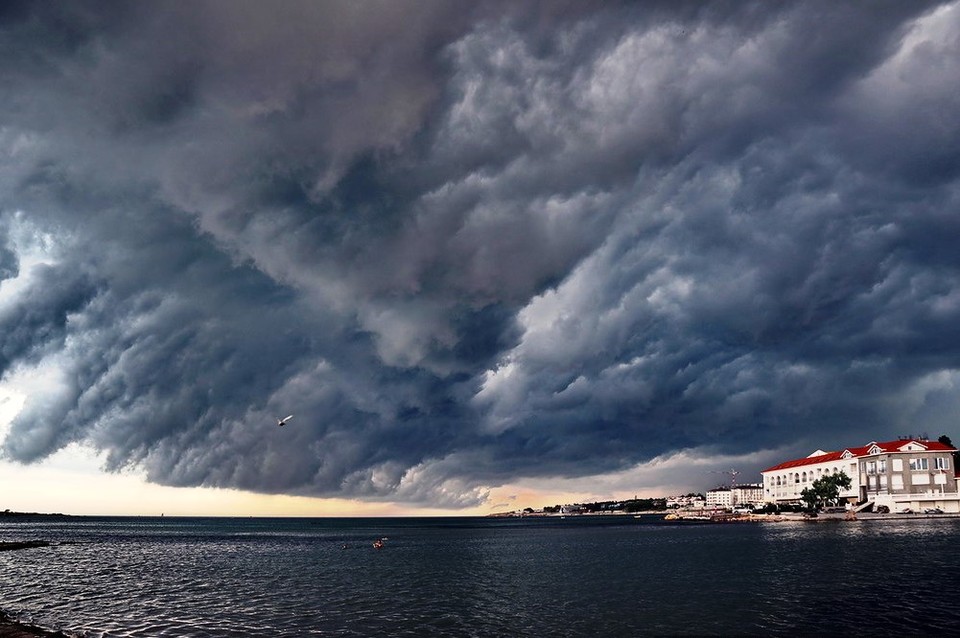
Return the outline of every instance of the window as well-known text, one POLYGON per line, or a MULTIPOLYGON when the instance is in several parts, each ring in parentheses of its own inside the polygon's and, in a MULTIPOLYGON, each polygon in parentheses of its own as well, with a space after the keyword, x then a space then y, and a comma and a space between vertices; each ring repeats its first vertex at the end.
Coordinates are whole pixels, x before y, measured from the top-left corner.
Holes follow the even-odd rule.
POLYGON ((876 461, 871 461, 866 464, 867 468, 867 475, 875 475, 877 472, 877 465, 876 461))
POLYGON ((899 472, 903 471, 903 459, 892 459, 892 468, 894 472, 899 472))
POLYGON ((949 470, 949 457, 936 457, 935 460, 935 470, 949 470))
POLYGON ((910 470, 913 471, 919 471, 928 470, 928 458, 911 458, 909 462, 910 470))
POLYGON ((878 461, 878 473, 883 474, 887 473, 886 472, 886 459, 882 459, 878 461))

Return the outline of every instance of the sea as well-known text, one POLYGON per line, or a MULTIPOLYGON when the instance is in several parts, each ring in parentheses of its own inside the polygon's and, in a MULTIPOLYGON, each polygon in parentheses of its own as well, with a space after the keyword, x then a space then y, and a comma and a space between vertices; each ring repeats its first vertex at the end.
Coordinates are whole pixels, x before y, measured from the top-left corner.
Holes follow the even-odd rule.
POLYGON ((280 518, 0 517, 0 541, 49 540, 51 546, 0 552, 0 609, 16 619, 77 637, 414 636, 496 637, 513 636, 898 636, 955 635, 960 628, 960 519, 702 524, 672 524, 658 515, 497 518, 280 518))

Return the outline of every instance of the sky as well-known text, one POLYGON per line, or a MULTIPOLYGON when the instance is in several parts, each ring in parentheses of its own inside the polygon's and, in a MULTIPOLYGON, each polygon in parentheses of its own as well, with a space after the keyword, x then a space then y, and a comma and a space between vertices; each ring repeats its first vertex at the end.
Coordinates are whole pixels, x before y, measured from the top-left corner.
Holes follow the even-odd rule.
POLYGON ((760 470, 789 458, 909 435, 960 435, 960 2, 593 2, 297 1, 203 0, 195 2, 5 2, 0 5, 0 509, 95 514, 349 515, 490 513, 523 507, 702 491, 729 480, 758 481, 760 470))

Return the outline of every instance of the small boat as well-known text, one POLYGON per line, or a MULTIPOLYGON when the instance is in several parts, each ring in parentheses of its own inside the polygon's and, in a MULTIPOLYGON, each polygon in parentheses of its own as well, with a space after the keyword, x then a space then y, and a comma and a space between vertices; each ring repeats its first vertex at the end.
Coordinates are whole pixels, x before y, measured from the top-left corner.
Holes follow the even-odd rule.
POLYGON ((382 540, 381 539, 377 539, 377 540, 373 542, 373 547, 378 550, 383 548, 384 544, 382 540))

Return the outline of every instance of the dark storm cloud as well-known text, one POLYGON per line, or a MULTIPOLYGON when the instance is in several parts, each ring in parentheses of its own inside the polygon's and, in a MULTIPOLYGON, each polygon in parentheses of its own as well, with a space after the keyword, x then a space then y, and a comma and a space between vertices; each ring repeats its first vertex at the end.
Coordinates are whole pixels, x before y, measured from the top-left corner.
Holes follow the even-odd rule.
POLYGON ((870 12, 853 3, 570 5, 481 4, 469 11, 448 3, 93 3, 8 5, 0 22, 0 143, 0 317, 4 381, 30 396, 3 443, 7 457, 32 462, 74 441, 104 450, 109 468, 142 467, 155 482, 464 506, 484 497, 483 487, 535 476, 578 476, 618 469, 689 447, 736 455, 774 447, 841 446, 918 430, 949 431, 960 350, 957 232, 960 9, 954 4, 890 3, 870 12), (271 424, 292 411, 297 418, 282 430, 271 424))
POLYGON ((16 253, 10 246, 6 225, 0 225, 0 281, 15 277, 19 274, 19 259, 16 253))

